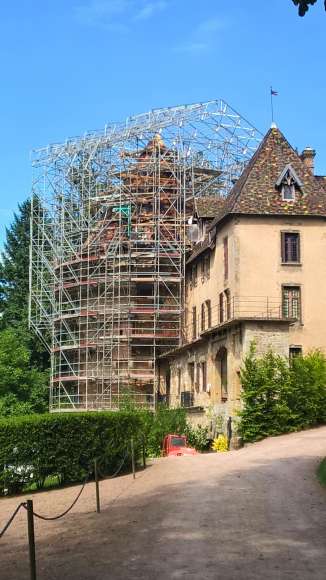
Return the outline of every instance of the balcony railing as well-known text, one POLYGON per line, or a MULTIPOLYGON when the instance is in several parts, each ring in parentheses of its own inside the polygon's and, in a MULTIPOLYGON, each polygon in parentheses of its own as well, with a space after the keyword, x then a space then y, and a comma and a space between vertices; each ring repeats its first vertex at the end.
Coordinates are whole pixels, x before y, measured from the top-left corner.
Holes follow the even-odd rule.
POLYGON ((194 320, 193 311, 189 310, 185 327, 183 342, 186 343, 199 338, 206 332, 212 329, 230 322, 238 320, 251 320, 274 321, 288 319, 293 322, 293 318, 287 314, 292 310, 287 309, 279 298, 255 296, 229 297, 224 292, 223 300, 213 303, 209 301, 204 301, 202 305, 197 305, 196 316, 194 320))

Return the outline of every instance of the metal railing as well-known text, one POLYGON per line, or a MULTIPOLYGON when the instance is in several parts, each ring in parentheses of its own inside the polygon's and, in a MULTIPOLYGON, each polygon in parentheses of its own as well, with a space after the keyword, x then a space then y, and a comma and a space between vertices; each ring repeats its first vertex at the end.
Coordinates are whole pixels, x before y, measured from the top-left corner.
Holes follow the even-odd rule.
POLYGON ((292 320, 288 315, 281 300, 270 296, 238 296, 228 297, 224 292, 223 301, 211 302, 210 306, 206 305, 208 301, 204 301, 203 305, 197 305, 196 319, 193 318, 191 308, 187 311, 187 323, 185 327, 183 338, 183 344, 199 338, 206 332, 216 327, 221 326, 231 321, 242 320, 263 320, 274 321, 287 319, 292 320))

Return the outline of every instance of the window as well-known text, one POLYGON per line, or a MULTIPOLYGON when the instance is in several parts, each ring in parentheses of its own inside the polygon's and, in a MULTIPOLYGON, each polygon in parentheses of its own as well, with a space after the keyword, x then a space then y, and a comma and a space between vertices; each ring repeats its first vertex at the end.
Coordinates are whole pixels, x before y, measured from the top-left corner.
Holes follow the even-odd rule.
POLYGON ((231 317, 231 299, 230 290, 228 289, 226 290, 225 291, 226 311, 226 318, 228 321, 231 317))
POLYGON ((193 362, 192 362, 188 364, 188 368, 189 372, 190 383, 192 390, 193 390, 195 382, 195 366, 193 362))
POLYGON ((221 395, 222 401, 227 400, 228 396, 228 380, 227 373, 228 375, 227 360, 227 350, 225 347, 221 347, 217 354, 217 361, 218 369, 220 377, 221 389, 221 395))
POLYGON ((204 281, 205 273, 205 262, 204 258, 203 258, 200 263, 201 272, 201 276, 203 282, 204 281))
POLYGON ((202 362, 201 363, 201 383, 202 391, 205 392, 207 391, 207 365, 206 361, 202 362))
POLYGON ((193 264, 191 270, 191 282, 192 286, 196 287, 197 285, 197 264, 193 264))
POLYGON ((211 316, 211 300, 206 300, 205 305, 206 303, 207 317, 207 327, 210 328, 211 328, 212 323, 211 316))
POLYGON ((192 309, 192 337, 194 340, 197 336, 197 319, 196 308, 195 305, 192 309))
POLYGON ((222 323, 224 322, 224 294, 223 292, 219 294, 219 322, 222 323))
POLYGON ((223 240, 223 245, 224 263, 224 279, 228 279, 228 256, 228 237, 226 236, 223 240))
POLYGON ((200 363, 197 363, 196 366, 195 384, 195 388, 197 392, 198 391, 200 386, 200 363))
POLYGON ((282 196, 283 200, 288 201, 293 201, 295 198, 295 189, 294 184, 283 183, 282 186, 282 196))
POLYGON ((282 256, 282 263, 300 263, 300 233, 282 232, 281 234, 282 256))
POLYGON ((181 369, 182 368, 178 367, 177 372, 177 390, 179 396, 181 392, 181 369))
POLYGON ((295 358, 299 356, 302 356, 302 346, 290 346, 289 351, 289 356, 290 362, 295 358))
POLYGON ((171 440, 171 445, 175 447, 185 447, 186 443, 185 439, 184 439, 181 437, 172 437, 171 440))
POLYGON ((205 303, 202 303, 201 308, 201 331, 204 331, 205 329, 205 303))
POLYGON ((210 255, 208 254, 207 253, 204 259, 204 270, 205 276, 208 280, 210 277, 210 255))
POLYGON ((220 293, 219 298, 219 320, 220 324, 230 319, 231 317, 231 297, 230 290, 226 289, 224 292, 220 293))
POLYGON ((275 186, 280 189, 283 201, 295 201, 296 196, 296 192, 302 190, 303 185, 300 179, 291 164, 287 164, 284 168, 277 180, 275 186))
POLYGON ((202 332, 211 327, 211 302, 210 300, 207 300, 201 304, 201 331, 202 332))
POLYGON ((282 290, 282 309, 284 318, 290 318, 301 319, 301 290, 299 286, 284 286, 282 290))
POLYGON ((227 397, 228 390, 227 373, 227 352, 225 348, 225 351, 221 359, 221 386, 222 398, 226 399, 227 397))
POLYGON ((205 254, 201 261, 201 274, 202 282, 206 281, 205 280, 210 278, 210 256, 209 254, 205 254))

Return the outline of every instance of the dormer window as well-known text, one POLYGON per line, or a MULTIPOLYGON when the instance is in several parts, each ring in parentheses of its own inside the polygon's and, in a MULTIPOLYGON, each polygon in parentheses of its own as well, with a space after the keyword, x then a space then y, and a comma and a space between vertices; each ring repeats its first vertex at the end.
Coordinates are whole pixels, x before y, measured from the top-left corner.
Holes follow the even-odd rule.
POLYGON ((297 190, 301 190, 302 186, 302 182, 297 175, 291 164, 288 164, 283 170, 278 179, 276 183, 276 187, 281 191, 283 201, 295 201, 296 193, 297 190))
POLYGON ((295 200, 295 188, 294 184, 283 183, 282 186, 282 199, 290 201, 295 200))

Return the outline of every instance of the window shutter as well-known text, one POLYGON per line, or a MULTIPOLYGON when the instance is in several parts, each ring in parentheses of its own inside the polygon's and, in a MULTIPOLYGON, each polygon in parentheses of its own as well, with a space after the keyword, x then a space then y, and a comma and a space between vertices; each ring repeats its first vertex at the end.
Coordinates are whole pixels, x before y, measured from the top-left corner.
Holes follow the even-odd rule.
POLYGON ((286 260, 285 243, 286 237, 284 232, 281 232, 281 258, 282 262, 285 262, 286 260))

